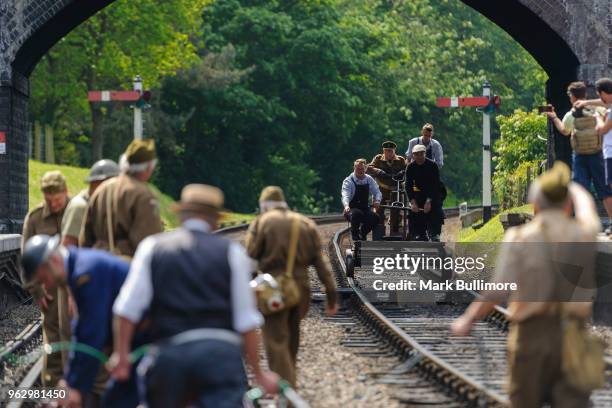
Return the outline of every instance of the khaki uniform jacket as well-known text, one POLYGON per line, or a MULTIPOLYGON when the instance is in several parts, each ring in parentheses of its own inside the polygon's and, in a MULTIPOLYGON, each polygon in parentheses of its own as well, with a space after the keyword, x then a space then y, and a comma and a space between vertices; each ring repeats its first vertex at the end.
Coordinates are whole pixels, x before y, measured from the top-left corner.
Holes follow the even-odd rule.
POLYGON ((563 302, 563 308, 569 314, 579 318, 589 318, 592 308, 592 302, 583 300, 588 299, 595 293, 591 288, 595 287, 594 266, 596 250, 596 239, 600 221, 596 218, 589 222, 580 223, 575 219, 567 217, 561 210, 546 210, 536 215, 532 221, 522 226, 511 228, 506 233, 503 245, 498 259, 494 281, 504 283, 516 283, 519 289, 511 292, 508 307, 510 313, 509 320, 515 322, 524 321, 533 316, 552 316, 559 312, 559 302, 554 300, 575 300, 570 302, 563 302), (561 295, 559 291, 570 282, 559 268, 559 265, 577 265, 581 267, 580 284, 570 286, 573 296, 561 295), (557 266, 551 265, 551 257, 556 262, 557 266), (562 242, 561 245, 549 245, 549 243, 562 242))
POLYGON ((78 239, 86 212, 89 198, 89 189, 84 189, 77 195, 71 199, 64 212, 61 225, 61 232, 62 238, 68 236, 78 239))
MULTIPOLYGON (((61 229, 62 221, 66 207, 56 214, 52 214, 45 203, 41 203, 29 212, 24 220, 24 224, 22 234, 22 241, 21 245, 22 251, 28 239, 35 235, 42 234, 53 236, 61 233, 61 229)), ((34 297, 38 299, 43 295, 43 289, 39 285, 30 290, 34 297)), ((70 200, 68 196, 67 206, 70 200)))
MULTIPOLYGON (((22 249, 29 238, 35 235, 44 234, 52 236, 61 233, 62 220, 66 207, 58 213, 54 214, 50 213, 49 209, 46 204, 41 203, 29 212, 24 220, 22 239, 22 249)), ((68 197, 67 204, 70 199, 68 197)))
POLYGON ((367 173, 375 178, 381 189, 391 191, 395 189, 395 184, 390 180, 377 177, 381 170, 391 175, 393 175, 407 168, 407 160, 402 156, 396 155, 395 159, 389 161, 385 160, 384 154, 377 154, 368 165, 367 173))
POLYGON ((308 266, 313 265, 316 269, 317 275, 325 287, 327 300, 330 305, 335 304, 336 300, 336 286, 328 257, 323 253, 319 236, 316 225, 313 221, 304 216, 285 209, 278 208, 270 210, 259 216, 252 222, 247 233, 246 244, 248 255, 259 262, 259 270, 265 273, 269 273, 274 276, 284 273, 286 266, 293 218, 287 216, 291 214, 300 217, 301 221, 294 270, 294 277, 303 285, 309 287, 308 266))
POLYGON ((80 247, 91 247, 106 250, 110 250, 109 246, 107 222, 107 201, 110 197, 111 217, 115 249, 115 253, 129 257, 133 256, 138 245, 144 238, 162 231, 158 200, 147 184, 127 174, 123 174, 105 182, 98 187, 90 199, 84 224, 80 234, 79 243, 80 247))

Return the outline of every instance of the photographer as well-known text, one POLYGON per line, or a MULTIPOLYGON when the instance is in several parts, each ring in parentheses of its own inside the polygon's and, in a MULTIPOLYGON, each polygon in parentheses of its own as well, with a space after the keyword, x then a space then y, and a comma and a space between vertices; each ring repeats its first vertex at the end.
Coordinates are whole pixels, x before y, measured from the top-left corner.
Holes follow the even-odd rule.
MULTIPOLYGON (((607 116, 597 116, 597 130, 599 135, 603 137, 603 154, 605 166, 606 183, 612 189, 612 110, 609 109, 607 116)), ((575 108, 583 108, 588 105, 591 106, 602 106, 610 108, 612 105, 612 78, 601 78, 596 83, 596 91, 601 99, 579 101, 575 104, 575 108)), ((608 235, 612 235, 612 224, 610 224, 606 231, 608 235)), ((607 206, 608 214, 611 214, 607 206)))
POLYGON ((572 180, 582 185, 585 189, 590 190, 592 183, 598 196, 603 202, 609 218, 612 218, 612 188, 605 181, 604 159, 602 154, 601 137, 598 133, 597 126, 597 117, 605 114, 605 109, 600 107, 585 106, 587 86, 582 82, 574 82, 569 85, 567 93, 573 108, 563 116, 563 120, 559 119, 554 111, 546 113, 560 133, 571 138, 573 152, 572 161, 573 174, 572 180))

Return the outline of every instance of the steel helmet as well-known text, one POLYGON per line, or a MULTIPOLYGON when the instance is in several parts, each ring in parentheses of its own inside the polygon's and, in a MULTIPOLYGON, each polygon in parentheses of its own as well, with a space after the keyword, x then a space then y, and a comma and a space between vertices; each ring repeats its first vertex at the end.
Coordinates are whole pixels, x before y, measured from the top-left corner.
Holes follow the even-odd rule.
POLYGON ((22 253, 21 262, 23 269, 22 281, 26 286, 30 283, 34 277, 38 268, 42 263, 46 262, 49 256, 60 244, 60 236, 58 235, 52 236, 40 234, 32 237, 26 242, 22 253))
POLYGON ((86 179, 86 182, 101 181, 105 180, 109 178, 114 177, 119 175, 119 167, 115 161, 107 159, 103 159, 98 161, 91 167, 89 175, 86 179))

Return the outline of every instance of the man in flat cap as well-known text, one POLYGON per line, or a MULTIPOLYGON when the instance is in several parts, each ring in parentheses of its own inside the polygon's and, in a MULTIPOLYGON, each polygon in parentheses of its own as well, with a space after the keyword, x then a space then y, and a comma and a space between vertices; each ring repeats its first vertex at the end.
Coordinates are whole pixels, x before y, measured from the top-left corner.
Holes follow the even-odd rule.
MULTIPOLYGON (((65 178, 60 171, 47 171, 41 179, 41 187, 44 197, 44 202, 32 209, 25 217, 22 238, 22 251, 28 239, 39 234, 55 235, 60 233, 62 221, 65 209, 70 200, 65 178)), ((30 290, 40 306, 43 317, 43 340, 45 344, 70 340, 70 326, 68 314, 68 295, 66 291, 49 288, 48 290, 41 285, 33 285, 30 290)), ((63 368, 67 358, 67 352, 45 355, 42 376, 42 382, 44 387, 54 387, 63 376, 63 368)))
POLYGON ((497 263, 493 282, 517 283, 517 290, 485 294, 489 301, 480 300, 471 304, 462 316, 455 321, 451 328, 454 335, 467 336, 475 322, 485 317, 499 301, 508 301, 510 326, 508 338, 509 396, 511 407, 588 407, 590 391, 577 388, 568 381, 568 372, 562 369, 562 362, 568 351, 563 351, 564 325, 571 321, 583 328, 582 335, 586 332, 592 309, 592 294, 595 281, 593 267, 596 255, 596 236, 601 226, 593 198, 580 184, 570 181, 570 168, 562 162, 556 162, 553 168, 538 178, 530 187, 529 198, 534 207, 535 217, 530 223, 507 230, 497 263), (578 277, 578 281, 570 281, 570 276, 578 277))
MULTIPOLYGON (((382 200, 381 205, 389 205, 397 199, 396 195, 392 192, 397 189, 395 178, 403 178, 405 173, 407 163, 405 158, 396 154, 397 145, 391 141, 387 141, 382 144, 383 152, 374 157, 367 167, 367 174, 373 176, 379 185, 382 196, 382 200)), ((391 235, 397 235, 399 232, 399 218, 400 214, 398 210, 390 210, 390 231, 391 235)), ((382 227, 384 230, 385 216, 385 212, 382 208, 379 216, 382 227)), ((400 189, 403 190, 405 184, 401 182, 400 189)))
POLYGON ((135 140, 129 145, 120 161, 121 174, 101 185, 92 196, 89 202, 85 221, 80 235, 79 244, 85 247, 91 247, 108 250, 116 254, 129 258, 133 256, 139 243, 148 236, 162 231, 158 200, 152 190, 147 186, 147 182, 152 176, 156 163, 155 145, 152 139, 146 140, 135 140))
POLYGON ((216 187, 199 184, 185 186, 176 209, 183 224, 176 230, 148 237, 138 247, 125 283, 114 305, 115 323, 115 350, 111 360, 113 378, 121 380, 130 376, 130 346, 134 330, 147 311, 149 331, 154 343, 138 368, 138 373, 146 387, 146 401, 149 407, 175 407, 191 405, 210 407, 239 407, 248 385, 242 358, 243 353, 258 383, 268 392, 275 392, 279 377, 260 367, 258 351, 259 337, 257 330, 263 320, 256 306, 255 296, 249 284, 253 263, 240 244, 211 232, 216 229, 224 199, 222 191, 216 187))
MULTIPOLYGON (((429 123, 425 123, 422 128, 420 137, 417 137, 410 140, 406 156, 409 162, 413 160, 412 150, 415 145, 420 144, 426 146, 426 158, 432 160, 438 165, 438 169, 441 170, 444 164, 442 147, 438 140, 433 138, 434 130, 434 126, 429 123)), ((444 183, 440 179, 440 199, 432 214, 428 229, 428 234, 434 238, 438 242, 444 222, 444 213, 442 209, 444 200, 446 197, 447 191, 444 183)))
POLYGON ((327 299, 327 314, 332 315, 337 312, 336 287, 329 260, 323 251, 316 225, 312 220, 298 213, 289 210, 282 188, 275 186, 267 186, 261 192, 259 203, 261 213, 251 224, 247 234, 246 245, 249 256, 258 261, 258 268, 261 273, 268 273, 275 277, 287 274, 288 262, 293 262, 292 276, 300 290, 299 303, 295 306, 267 316, 263 328, 264 343, 270 368, 296 388, 297 384, 296 366, 299 343, 300 321, 306 316, 310 303, 310 282, 308 268, 312 264, 325 288, 327 299), (291 245, 294 245, 294 258, 288 260, 291 245))
POLYGON ((418 144, 413 147, 412 154, 413 160, 408 166, 406 172, 406 191, 411 204, 410 225, 410 235, 412 240, 439 240, 438 237, 428 235, 427 230, 432 220, 432 213, 436 214, 435 209, 439 208, 440 192, 440 180, 438 166, 431 160, 426 157, 426 146, 418 144))

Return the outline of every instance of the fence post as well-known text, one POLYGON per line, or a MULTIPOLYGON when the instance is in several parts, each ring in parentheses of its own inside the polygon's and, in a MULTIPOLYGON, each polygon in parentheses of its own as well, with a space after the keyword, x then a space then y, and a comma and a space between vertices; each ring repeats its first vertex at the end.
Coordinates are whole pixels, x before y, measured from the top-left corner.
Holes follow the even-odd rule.
POLYGON ((48 123, 45 127, 45 162, 52 164, 55 164, 54 147, 54 136, 53 129, 48 123))
POLYGON ((42 148, 41 143, 41 138, 42 130, 39 122, 35 120, 34 129, 34 159, 38 161, 41 161, 41 152, 42 148))

